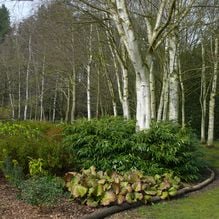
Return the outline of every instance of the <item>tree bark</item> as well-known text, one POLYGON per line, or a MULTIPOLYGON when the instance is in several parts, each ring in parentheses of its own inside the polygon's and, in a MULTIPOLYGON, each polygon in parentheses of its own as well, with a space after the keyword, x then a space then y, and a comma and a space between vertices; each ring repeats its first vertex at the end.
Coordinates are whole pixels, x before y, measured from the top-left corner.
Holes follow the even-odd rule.
POLYGON ((43 104, 44 98, 45 82, 45 56, 44 54, 43 61, 42 69, 41 82, 41 87, 40 102, 40 120, 41 122, 44 118, 43 119, 44 113, 44 109, 43 104))
POLYGON ((202 62, 201 79, 201 91, 200 96, 201 114, 201 142, 202 144, 206 143, 206 135, 205 131, 206 121, 206 107, 207 109, 206 102, 207 95, 206 80, 206 71, 205 54, 205 49, 203 41, 201 44, 202 52, 202 62))
POLYGON ((117 0, 113 1, 111 0, 111 4, 115 3, 111 10, 112 17, 115 22, 118 32, 125 46, 133 65, 135 71, 136 77, 136 90, 137 98, 136 121, 136 130, 138 131, 148 129, 150 128, 151 118, 151 111, 150 90, 149 73, 149 69, 151 58, 150 54, 148 52, 146 59, 147 65, 144 63, 138 43, 137 39, 136 39, 134 30, 128 12, 126 2, 125 0, 117 0))
POLYGON ((87 116, 88 120, 91 120, 91 83, 90 79, 91 75, 91 66, 93 58, 92 53, 92 31, 93 27, 91 23, 90 28, 89 45, 88 52, 89 50, 89 55, 87 69, 87 116))
POLYGON ((55 89, 53 101, 52 117, 52 121, 55 122, 56 114, 56 105, 57 99, 58 85, 58 75, 56 79, 55 89))
POLYGON ((170 36, 169 37, 169 72, 170 70, 169 75, 170 75, 169 80, 169 120, 171 121, 178 122, 178 117, 179 101, 178 86, 177 67, 177 40, 175 35, 174 34, 170 36))
POLYGON ((26 73, 26 82, 25 95, 25 99, 24 114, 24 120, 28 119, 27 118, 28 103, 29 99, 29 79, 30 69, 30 65, 32 53, 31 42, 31 38, 32 38, 30 34, 29 38, 28 47, 28 59, 26 73))
POLYGON ((215 112, 214 114, 215 106, 215 98, 217 86, 218 68, 218 40, 216 37, 215 42, 214 60, 214 66, 213 77, 211 91, 210 95, 209 108, 209 118, 208 129, 208 133, 207 146, 211 146, 213 145, 214 135, 214 124, 215 116, 214 118, 215 112))

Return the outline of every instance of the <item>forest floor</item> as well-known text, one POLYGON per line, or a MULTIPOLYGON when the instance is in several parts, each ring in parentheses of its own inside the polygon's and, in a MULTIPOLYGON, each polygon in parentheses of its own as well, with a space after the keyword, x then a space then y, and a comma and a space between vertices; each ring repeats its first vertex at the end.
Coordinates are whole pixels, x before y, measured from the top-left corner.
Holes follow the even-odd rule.
MULTIPOLYGON (((167 201, 149 206, 145 206, 132 210, 119 213, 111 216, 110 219, 130 219, 128 218, 137 219, 185 219, 183 218, 192 219, 206 219, 210 218, 215 219, 219 219, 219 213, 218 209, 219 203, 219 144, 215 149, 209 149, 211 151, 207 153, 206 159, 209 160, 212 167, 216 168, 216 178, 213 183, 212 183, 203 189, 192 193, 180 199, 169 201, 167 201)), ((18 190, 13 187, 6 181, 2 175, 0 175, 0 219, 30 219, 35 218, 39 219, 50 218, 57 219, 55 218, 68 219, 79 219, 83 215, 88 214, 94 211, 94 209, 69 201, 66 199, 61 200, 55 207, 38 207, 27 204, 22 201, 17 199, 18 190)))

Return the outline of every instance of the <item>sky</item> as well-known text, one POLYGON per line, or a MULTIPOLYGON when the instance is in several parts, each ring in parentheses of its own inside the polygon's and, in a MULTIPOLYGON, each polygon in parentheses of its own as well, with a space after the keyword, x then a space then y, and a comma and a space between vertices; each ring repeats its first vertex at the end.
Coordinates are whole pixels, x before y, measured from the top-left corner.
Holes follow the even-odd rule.
POLYGON ((0 0, 0 5, 4 4, 8 9, 10 13, 10 18, 12 23, 17 23, 21 21, 25 18, 34 13, 34 9, 35 11, 37 7, 42 1, 43 0, 34 0, 30 1, 24 0, 26 1, 6 0, 0 0))

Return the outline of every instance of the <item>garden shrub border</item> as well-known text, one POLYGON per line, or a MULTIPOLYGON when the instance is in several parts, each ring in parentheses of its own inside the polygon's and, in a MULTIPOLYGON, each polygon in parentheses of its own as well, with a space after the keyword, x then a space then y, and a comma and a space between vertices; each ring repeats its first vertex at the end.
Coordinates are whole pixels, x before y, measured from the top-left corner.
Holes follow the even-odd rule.
MULTIPOLYGON (((106 217, 114 214, 120 212, 131 209, 139 207, 145 204, 139 201, 138 202, 131 204, 126 203, 119 205, 109 207, 105 207, 90 214, 84 216, 80 219, 102 219, 106 217)), ((204 187, 213 182, 215 178, 215 172, 211 169, 207 168, 210 174, 210 177, 209 177, 203 181, 193 186, 188 186, 178 190, 175 196, 171 197, 171 199, 177 198, 182 196, 185 194, 190 193, 195 191, 200 190, 204 187)), ((165 201, 167 200, 162 200, 160 197, 156 196, 151 198, 151 203, 162 202, 160 201, 165 201)))

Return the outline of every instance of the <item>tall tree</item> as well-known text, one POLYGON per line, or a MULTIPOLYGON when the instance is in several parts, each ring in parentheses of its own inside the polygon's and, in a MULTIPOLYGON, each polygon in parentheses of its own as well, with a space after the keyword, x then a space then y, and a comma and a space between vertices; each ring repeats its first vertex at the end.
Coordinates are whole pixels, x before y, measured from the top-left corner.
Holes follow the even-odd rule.
POLYGON ((0 9, 0 41, 1 43, 4 39, 6 34, 9 32, 10 28, 10 18, 8 9, 6 8, 4 4, 3 4, 0 9))

